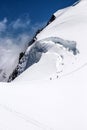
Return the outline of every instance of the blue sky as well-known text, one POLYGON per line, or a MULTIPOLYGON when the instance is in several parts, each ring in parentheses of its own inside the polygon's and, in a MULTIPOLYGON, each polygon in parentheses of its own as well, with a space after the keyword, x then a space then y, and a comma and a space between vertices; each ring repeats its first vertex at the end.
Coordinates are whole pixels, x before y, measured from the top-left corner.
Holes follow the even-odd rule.
MULTIPOLYGON (((40 28, 47 23, 47 22, 53 13, 59 9, 72 5, 73 3, 77 1, 78 0, 0 0, 0 41, 3 41, 3 45, 4 44, 23 44, 29 40, 38 28, 40 28)), ((0 46, 2 43, 2 42, 0 42, 0 46)))
POLYGON ((30 18, 32 22, 32 24, 41 22, 46 21, 47 21, 52 14, 57 10, 61 8, 63 8, 72 4, 77 0, 0 0, 0 20, 1 20, 5 17, 7 17, 9 21, 14 20, 15 20, 19 17, 24 17, 22 16, 28 15, 30 18))

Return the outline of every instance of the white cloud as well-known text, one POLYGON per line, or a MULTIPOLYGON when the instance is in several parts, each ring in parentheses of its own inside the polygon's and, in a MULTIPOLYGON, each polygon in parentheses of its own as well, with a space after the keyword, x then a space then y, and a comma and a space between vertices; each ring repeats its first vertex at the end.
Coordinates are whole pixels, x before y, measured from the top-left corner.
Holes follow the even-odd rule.
POLYGON ((7 18, 5 18, 1 21, 0 22, 0 32, 4 32, 6 30, 7 26, 7 18))
POLYGON ((30 22, 31 20, 30 21, 29 17, 25 16, 25 18, 19 18, 14 21, 9 22, 7 19, 8 18, 4 18, 1 22, 0 20, 0 70, 4 70, 2 71, 0 71, 0 81, 2 80, 2 76, 1 73, 7 73, 7 77, 9 77, 9 75, 13 72, 13 68, 14 70, 18 62, 19 58, 19 53, 24 51, 26 48, 29 41, 29 39, 31 39, 32 34, 34 34, 35 33, 37 29, 42 28, 40 27, 44 24, 36 24, 32 26, 30 22), (10 64, 8 64, 9 62, 10 60, 10 64))
POLYGON ((26 44, 29 38, 27 34, 21 34, 20 36, 19 34, 17 38, 11 37, 0 38, 0 69, 2 73, 0 73, 0 81, 4 80, 3 79, 3 73, 5 73, 7 78, 8 78, 13 71, 17 65, 19 60, 19 54, 22 52, 24 52, 27 46, 27 44, 26 44))
MULTIPOLYGON (((8 48, 9 46, 11 50, 12 48, 12 46, 16 45, 20 53, 23 49, 25 45, 26 47, 28 40, 29 42, 30 36, 29 37, 30 29, 28 32, 28 27, 30 27, 30 20, 28 16, 24 16, 23 18, 19 18, 14 21, 9 22, 7 18, 5 18, 1 21, 0 22, 0 47, 3 46, 3 48, 8 48), (17 29, 23 29, 23 30, 18 32, 17 29)), ((16 52, 15 48, 14 46, 14 49, 16 52)))
POLYGON ((28 26, 29 28, 30 24, 30 20, 29 17, 26 16, 23 20, 23 18, 19 18, 14 21, 9 22, 7 18, 5 18, 1 21, 0 22, 0 46, 4 45, 2 46, 6 48, 7 47, 9 47, 7 46, 11 44, 12 47, 12 45, 16 45, 19 46, 20 44, 19 50, 23 51, 22 50, 22 49, 26 43, 27 46, 27 40, 28 42, 30 38, 29 33, 31 31, 26 30, 28 26), (18 32, 17 33, 17 29, 23 29, 22 31, 18 32))
POLYGON ((25 51, 25 50, 27 46, 29 38, 30 40, 29 34, 30 33, 26 31, 27 26, 29 26, 30 22, 30 20, 29 19, 25 20, 25 21, 21 19, 17 19, 16 21, 13 21, 9 23, 10 22, 6 19, 8 18, 4 18, 1 22, 0 20, 0 81, 2 81, 3 77, 3 73, 7 73, 6 74, 7 79, 13 71, 17 65, 19 60, 19 54, 24 51, 25 51), (21 30, 19 34, 17 31, 17 29, 24 29, 21 33, 21 30))
POLYGON ((21 19, 17 19, 17 20, 12 22, 11 25, 13 28, 14 29, 27 29, 25 28, 29 27, 30 23, 30 19, 25 20, 21 19))

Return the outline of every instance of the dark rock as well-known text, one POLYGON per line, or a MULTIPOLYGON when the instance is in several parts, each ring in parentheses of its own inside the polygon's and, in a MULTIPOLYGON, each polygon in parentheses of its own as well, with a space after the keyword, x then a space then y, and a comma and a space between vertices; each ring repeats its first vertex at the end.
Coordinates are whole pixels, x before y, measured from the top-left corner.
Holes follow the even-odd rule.
POLYGON ((52 16, 48 22, 47 25, 48 25, 53 22, 56 18, 55 15, 52 15, 52 16))
POLYGON ((82 0, 79 0, 77 1, 72 5, 75 6, 82 0))
POLYGON ((21 52, 19 56, 19 64, 20 62, 20 61, 24 55, 26 53, 22 52, 21 52))

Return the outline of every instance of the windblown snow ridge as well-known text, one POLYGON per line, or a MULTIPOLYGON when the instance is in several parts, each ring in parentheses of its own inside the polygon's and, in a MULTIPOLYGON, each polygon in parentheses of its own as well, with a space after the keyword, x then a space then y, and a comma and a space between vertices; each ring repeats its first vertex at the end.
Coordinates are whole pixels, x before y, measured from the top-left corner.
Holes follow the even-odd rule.
POLYGON ((56 48, 57 52, 57 54, 58 52, 61 57, 62 53, 63 50, 67 52, 72 53, 72 55, 77 55, 79 52, 77 48, 76 47, 76 42, 74 41, 65 40, 61 38, 57 37, 50 37, 45 39, 38 41, 34 42, 31 46, 28 47, 27 51, 26 51, 24 56, 23 57, 20 61, 17 67, 12 74, 9 79, 9 81, 12 81, 14 79, 24 71, 28 68, 34 64, 39 62, 42 56, 42 54, 47 52, 51 50, 55 50, 51 48, 56 48))

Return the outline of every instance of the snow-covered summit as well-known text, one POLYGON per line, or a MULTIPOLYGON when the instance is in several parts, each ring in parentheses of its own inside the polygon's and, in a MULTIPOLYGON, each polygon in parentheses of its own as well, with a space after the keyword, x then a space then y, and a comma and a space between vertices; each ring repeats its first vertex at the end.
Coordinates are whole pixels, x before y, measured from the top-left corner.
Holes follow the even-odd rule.
MULTIPOLYGON (((51 24, 52 25, 48 25, 38 36, 37 34, 37 37, 39 40, 47 37, 55 36, 55 35, 60 37, 63 38, 64 36, 67 40, 68 37, 70 40, 72 37, 72 40, 75 36, 72 35, 73 31, 71 34, 70 31, 68 31, 70 29, 74 31, 77 29, 74 27, 81 28, 83 25, 83 30, 85 25, 86 27, 87 17, 87 1, 85 0, 83 0, 79 2, 76 6, 72 6, 65 8, 61 10, 59 10, 55 13, 53 14, 57 17, 56 18, 51 24), (67 35, 63 36, 65 31, 67 31, 68 35, 67 33, 67 35), (67 38, 65 37, 68 36, 67 37, 67 38)), ((79 30, 78 33, 80 33, 79 30)))

